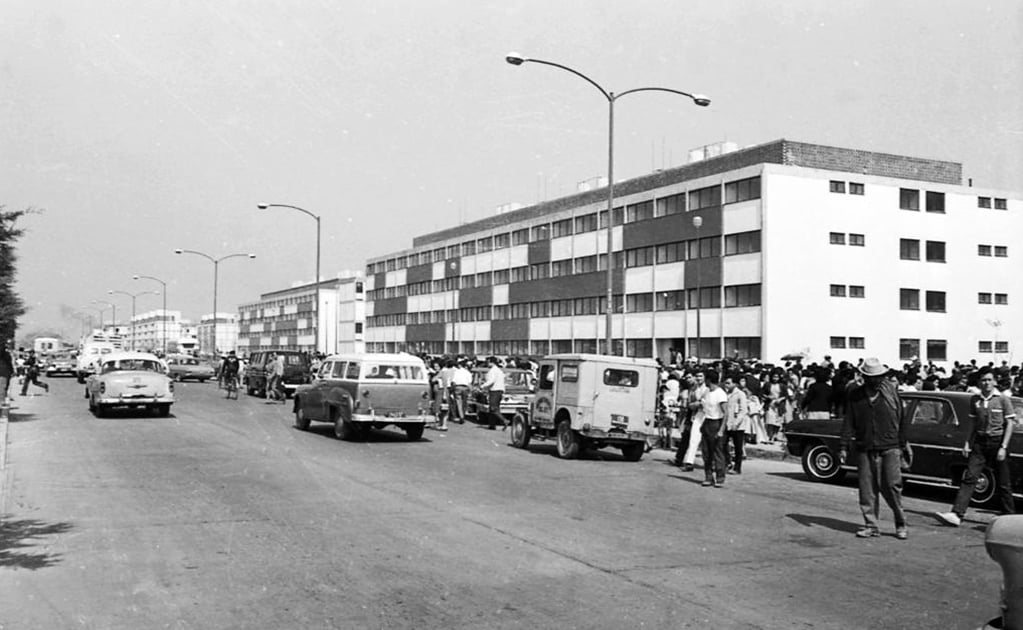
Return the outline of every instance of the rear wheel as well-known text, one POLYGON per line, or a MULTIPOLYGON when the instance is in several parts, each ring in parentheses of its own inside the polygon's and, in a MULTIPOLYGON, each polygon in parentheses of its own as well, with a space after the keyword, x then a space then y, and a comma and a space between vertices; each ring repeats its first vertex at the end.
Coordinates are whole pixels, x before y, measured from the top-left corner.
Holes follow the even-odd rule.
POLYGON ((342 440, 352 440, 356 435, 356 430, 352 423, 348 418, 350 415, 342 411, 333 411, 334 427, 334 434, 337 439, 342 440))
POLYGON ((560 421, 557 426, 557 450, 558 456, 564 459, 573 459, 578 457, 581 447, 580 438, 572 428, 570 422, 567 418, 560 421))
POLYGON ((421 439, 423 435, 425 427, 425 424, 417 423, 415 424, 407 424, 402 427, 406 434, 407 441, 417 441, 421 439))
POLYGON ((531 438, 531 432, 530 427, 523 413, 517 412, 513 417, 511 421, 511 441, 514 446, 518 448, 523 449, 529 445, 531 438))
POLYGON ((296 398, 294 410, 295 418, 295 426, 299 429, 304 431, 309 429, 310 421, 306 414, 300 398, 296 398))
POLYGON ((824 444, 818 443, 806 446, 804 449, 801 460, 804 472, 811 481, 820 482, 837 482, 844 478, 846 471, 842 469, 836 454, 824 444))
POLYGON ((92 399, 91 404, 94 414, 98 417, 104 417, 107 413, 105 406, 92 399))
POLYGON ((636 462, 640 460, 645 451, 646 443, 644 442, 635 442, 620 447, 624 458, 628 461, 632 462, 636 462))
POLYGON ((970 498, 970 504, 976 507, 982 507, 993 503, 997 494, 997 486, 993 471, 988 468, 984 468, 976 481, 973 492, 970 498))
POLYGON ((160 417, 169 417, 171 405, 164 403, 165 404, 160 404, 155 407, 157 415, 160 417))

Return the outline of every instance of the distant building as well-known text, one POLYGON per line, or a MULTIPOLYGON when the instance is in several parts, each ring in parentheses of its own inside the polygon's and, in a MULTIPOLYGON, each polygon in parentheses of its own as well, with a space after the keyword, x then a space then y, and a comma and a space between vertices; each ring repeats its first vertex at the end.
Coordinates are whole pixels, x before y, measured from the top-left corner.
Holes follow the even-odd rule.
POLYGON ((133 320, 134 326, 119 326, 118 330, 127 340, 126 347, 132 348, 132 335, 134 334, 134 346, 137 350, 146 351, 162 351, 166 345, 183 337, 194 337, 194 330, 190 321, 181 319, 181 311, 157 309, 137 314, 133 320))
POLYGON ((239 305, 238 351, 246 355, 256 350, 281 349, 313 351, 317 349, 328 354, 339 352, 364 352, 365 295, 363 278, 357 274, 320 282, 319 329, 314 325, 316 284, 309 283, 262 294, 259 301, 239 305))
POLYGON ((196 335, 200 352, 204 354, 224 354, 237 348, 239 333, 239 325, 237 315, 223 312, 217 313, 214 327, 214 317, 211 313, 200 317, 200 322, 196 328, 196 335), (214 328, 216 336, 216 342, 214 345, 214 328))
MULTIPOLYGON (((851 361, 873 355, 892 365, 915 358, 940 362, 975 359, 983 362, 1019 359, 1011 342, 1023 338, 1023 274, 1019 274, 1021 250, 1014 239, 1023 232, 1022 194, 964 186, 959 163, 779 140, 746 149, 701 147, 689 164, 616 183, 612 228, 613 354, 667 359, 670 347, 701 358, 758 357, 773 361, 793 351, 851 361)), ((604 186, 414 238, 412 248, 372 258, 367 263, 367 346, 370 351, 536 355, 558 352, 604 352, 607 293, 607 190, 604 186)))

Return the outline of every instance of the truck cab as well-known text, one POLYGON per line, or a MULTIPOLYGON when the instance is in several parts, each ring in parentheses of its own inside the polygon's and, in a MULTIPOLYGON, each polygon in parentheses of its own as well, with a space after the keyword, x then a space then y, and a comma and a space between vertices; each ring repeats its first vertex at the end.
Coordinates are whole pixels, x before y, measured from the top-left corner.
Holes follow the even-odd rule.
POLYGON ((655 423, 658 371, 656 362, 649 359, 587 354, 558 354, 546 357, 539 362, 539 375, 535 396, 527 412, 517 413, 512 420, 512 443, 519 448, 526 448, 532 439, 556 439, 558 456, 567 459, 575 458, 586 448, 618 447, 627 461, 639 461, 646 449, 648 442, 656 437, 655 423))

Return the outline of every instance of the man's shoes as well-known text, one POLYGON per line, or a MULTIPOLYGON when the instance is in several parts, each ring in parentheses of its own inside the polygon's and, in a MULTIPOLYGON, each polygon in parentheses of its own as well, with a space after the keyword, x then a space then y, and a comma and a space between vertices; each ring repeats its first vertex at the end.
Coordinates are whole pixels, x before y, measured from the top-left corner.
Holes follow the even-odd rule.
POLYGON ((953 512, 937 512, 933 515, 944 524, 954 527, 960 527, 962 520, 960 516, 953 512))
POLYGON ((716 480, 712 483, 714 488, 719 488, 723 487, 725 481, 721 480, 716 480))
POLYGON ((694 469, 694 465, 692 464, 684 464, 683 467, 683 472, 692 472, 694 469))
POLYGON ((861 538, 876 537, 880 536, 880 531, 875 527, 865 527, 860 529, 855 533, 856 537, 861 538))
POLYGON ((906 526, 900 526, 902 527, 897 527, 896 531, 895 536, 898 540, 906 540, 908 537, 908 531, 906 526))
POLYGON ((705 487, 709 487, 713 485, 715 485, 713 481, 708 479, 709 480, 704 480, 701 484, 701 486, 705 487))

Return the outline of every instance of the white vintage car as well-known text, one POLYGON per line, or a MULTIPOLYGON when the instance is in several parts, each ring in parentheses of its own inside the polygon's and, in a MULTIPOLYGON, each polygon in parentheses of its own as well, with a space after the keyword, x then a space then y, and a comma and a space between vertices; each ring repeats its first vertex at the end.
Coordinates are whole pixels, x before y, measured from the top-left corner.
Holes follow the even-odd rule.
POLYGON ((173 380, 168 376, 166 366, 153 354, 141 352, 114 352, 101 357, 97 373, 89 376, 86 382, 85 394, 91 411, 101 418, 109 409, 117 407, 143 408, 156 411, 159 416, 167 416, 174 401, 173 380))

